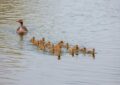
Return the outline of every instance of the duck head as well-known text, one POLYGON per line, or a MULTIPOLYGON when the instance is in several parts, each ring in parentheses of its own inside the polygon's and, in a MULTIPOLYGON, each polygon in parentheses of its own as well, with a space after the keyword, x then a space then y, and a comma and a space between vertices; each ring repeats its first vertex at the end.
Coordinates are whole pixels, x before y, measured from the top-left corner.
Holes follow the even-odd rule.
POLYGON ((20 25, 23 25, 23 20, 21 19, 17 20, 16 22, 20 23, 20 25))

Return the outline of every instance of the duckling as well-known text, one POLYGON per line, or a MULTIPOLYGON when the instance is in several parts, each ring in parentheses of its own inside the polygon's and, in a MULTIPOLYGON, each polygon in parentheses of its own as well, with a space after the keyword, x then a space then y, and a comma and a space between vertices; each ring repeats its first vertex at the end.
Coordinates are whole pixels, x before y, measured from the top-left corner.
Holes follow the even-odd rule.
POLYGON ((68 50, 70 51, 68 51, 70 55, 74 56, 75 52, 75 51, 74 47, 70 47, 68 50))
POLYGON ((39 42, 37 39, 36 41, 34 36, 30 41, 32 44, 38 46, 39 42))
POLYGON ((62 59, 61 58, 61 56, 58 56, 58 60, 62 59))
POLYGON ((95 53, 95 49, 94 48, 92 49, 87 49, 86 53, 94 55, 95 53))
POLYGON ((50 53, 54 54, 54 45, 53 43, 49 50, 50 53))
POLYGON ((39 45, 38 46, 40 49, 41 50, 45 51, 46 49, 45 44, 44 43, 39 41, 39 45))
POLYGON ((66 48, 67 51, 69 48, 69 43, 67 43, 62 47, 66 48))
POLYGON ((36 40, 32 43, 36 46, 40 45, 39 44, 39 40, 36 40))
POLYGON ((66 43, 66 48, 68 51, 69 47, 69 43, 66 43))
POLYGON ((61 55, 61 46, 62 45, 58 44, 54 46, 54 54, 58 56, 59 58, 61 55))
POLYGON ((39 40, 40 45, 41 44, 45 44, 45 38, 41 38, 43 39, 39 40))
POLYGON ((61 41, 57 44, 60 45, 62 48, 64 45, 64 41, 61 41))
POLYGON ((77 45, 76 44, 74 48, 75 50, 75 54, 78 55, 79 53, 79 46, 77 45))
POLYGON ((30 41, 32 44, 35 40, 35 37, 32 37, 32 39, 30 39, 30 41))
POLYGON ((49 49, 52 47, 52 44, 49 40, 46 44, 45 42, 45 47, 49 49))
POLYGON ((26 27, 26 26, 23 25, 23 20, 21 19, 15 22, 21 23, 20 24, 20 25, 16 31, 18 34, 22 36, 23 35, 25 35, 28 31, 26 27))
POLYGON ((86 51, 86 47, 82 48, 80 48, 80 52, 83 52, 85 55, 86 51))
POLYGON ((45 38, 43 36, 42 41, 46 42, 45 41, 45 38))

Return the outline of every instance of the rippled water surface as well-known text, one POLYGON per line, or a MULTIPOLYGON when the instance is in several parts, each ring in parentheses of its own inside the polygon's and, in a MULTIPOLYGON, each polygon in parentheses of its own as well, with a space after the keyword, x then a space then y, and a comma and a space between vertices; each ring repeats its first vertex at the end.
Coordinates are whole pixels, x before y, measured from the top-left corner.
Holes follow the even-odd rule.
POLYGON ((59 85, 120 85, 120 0, 0 0, 0 85, 59 85), (88 48, 95 48, 97 53, 94 60, 90 55, 85 55, 81 54, 77 56, 73 57, 66 53, 62 55, 61 60, 57 60, 57 57, 43 52, 39 50, 29 42, 29 41, 32 36, 34 36, 38 39, 45 37, 46 40, 49 40, 55 43, 61 40, 63 40, 72 44, 77 44, 81 46, 84 46, 88 48), (15 21, 19 19, 24 19, 25 24, 29 30, 29 33, 23 38, 25 39, 21 41, 19 37, 16 33, 16 29, 20 25, 15 21))

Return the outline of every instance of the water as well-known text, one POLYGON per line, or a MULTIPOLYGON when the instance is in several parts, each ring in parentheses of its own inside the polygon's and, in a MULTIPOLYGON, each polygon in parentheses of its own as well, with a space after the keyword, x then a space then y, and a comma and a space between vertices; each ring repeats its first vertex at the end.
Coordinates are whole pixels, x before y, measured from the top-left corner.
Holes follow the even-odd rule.
POLYGON ((0 0, 0 85, 49 85, 47 84, 56 85, 120 85, 120 23, 120 0, 59 0, 61 1, 55 0, 0 0), (32 45, 29 41, 32 36, 34 36, 38 39, 45 37, 46 40, 50 40, 55 43, 61 40, 63 40, 72 44, 78 44, 81 46, 85 46, 88 48, 95 48, 97 53, 94 60, 90 55, 83 56, 85 55, 81 54, 78 56, 72 57, 68 54, 62 54, 61 60, 57 60, 56 56, 51 55, 42 52, 32 45), (16 29, 20 25, 15 21, 19 19, 24 19, 25 24, 29 30, 29 33, 25 36, 22 42, 19 37, 16 33, 16 29))

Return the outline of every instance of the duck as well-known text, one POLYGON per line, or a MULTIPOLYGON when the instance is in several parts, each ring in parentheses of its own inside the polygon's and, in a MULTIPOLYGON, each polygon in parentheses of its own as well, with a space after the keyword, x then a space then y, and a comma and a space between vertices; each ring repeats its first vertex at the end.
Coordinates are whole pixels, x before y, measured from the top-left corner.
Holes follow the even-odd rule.
POLYGON ((16 31, 19 35, 24 35, 28 32, 28 28, 27 30, 26 26, 23 25, 23 20, 21 19, 17 20, 16 23, 17 21, 20 25, 16 31))

